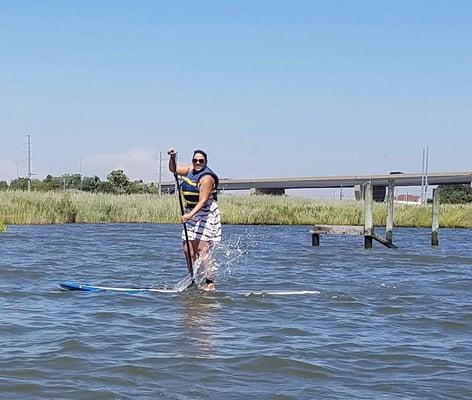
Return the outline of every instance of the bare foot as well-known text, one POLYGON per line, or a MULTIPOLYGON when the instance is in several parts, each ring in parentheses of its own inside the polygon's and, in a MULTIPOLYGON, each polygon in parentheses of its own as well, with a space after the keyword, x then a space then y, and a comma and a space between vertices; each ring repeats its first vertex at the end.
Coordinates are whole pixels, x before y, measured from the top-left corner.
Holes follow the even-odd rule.
POLYGON ((207 285, 203 287, 203 290, 206 291, 216 291, 216 287, 214 283, 208 283, 207 285))

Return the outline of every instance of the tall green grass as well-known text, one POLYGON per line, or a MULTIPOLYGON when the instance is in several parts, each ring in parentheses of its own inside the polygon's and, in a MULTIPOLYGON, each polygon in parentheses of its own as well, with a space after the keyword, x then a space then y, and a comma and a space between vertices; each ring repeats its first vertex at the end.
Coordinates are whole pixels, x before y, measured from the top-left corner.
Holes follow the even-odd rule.
MULTIPOLYGON (((0 220, 7 224, 89 223, 178 223, 180 214, 178 201, 175 195, 166 195, 160 196, 148 194, 119 195, 78 192, 32 192, 10 191, 0 193, 0 220)), ((296 198, 277 196, 239 196, 221 195, 219 201, 224 224, 307 224, 364 225, 364 202, 349 201, 323 201, 304 198, 296 198)), ((431 205, 395 205, 395 225, 409 227, 431 227, 432 213, 431 205)), ((472 228, 472 204, 462 205, 448 205, 441 205, 440 223, 442 227, 472 228)), ((374 208, 374 224, 378 226, 385 225, 387 214, 386 205, 375 203, 374 208)))
MULTIPOLYGON (((219 202, 223 215, 224 223, 237 224, 303 224, 364 225, 364 203, 357 201, 323 201, 304 198, 296 198, 273 196, 222 196, 219 202)), ((394 225, 404 227, 430 227, 432 223, 432 205, 406 205, 395 205, 394 214, 394 225)), ((440 207, 440 226, 445 227, 472 228, 472 204, 458 205, 445 204, 440 207)), ((374 224, 378 226, 385 226, 387 217, 387 206, 383 203, 374 203, 373 212, 374 224)))
POLYGON ((0 219, 7 224, 43 224, 66 223, 112 223, 129 222, 144 223, 148 222, 171 223, 178 222, 178 207, 177 198, 170 196, 159 196, 147 194, 121 195, 103 194, 97 194, 82 192, 35 192, 11 191, 9 192, 0 192, 0 219))

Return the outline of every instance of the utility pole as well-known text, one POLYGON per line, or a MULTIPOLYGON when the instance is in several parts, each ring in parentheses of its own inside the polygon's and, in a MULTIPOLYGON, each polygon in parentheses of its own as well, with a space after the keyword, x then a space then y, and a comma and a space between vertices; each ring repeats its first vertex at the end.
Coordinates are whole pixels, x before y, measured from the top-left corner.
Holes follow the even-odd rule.
POLYGON ((422 161, 421 180, 421 203, 424 203, 424 196, 425 178, 425 148, 423 148, 422 151, 422 161))
POLYGON ((79 186, 79 190, 82 190, 82 156, 80 156, 79 161, 79 180, 80 178, 79 186))
POLYGON ((29 133, 27 136, 27 143, 28 163, 27 182, 28 193, 29 192, 31 191, 31 147, 31 136, 29 133))
POLYGON ((162 194, 162 152, 159 152, 159 163, 158 180, 158 191, 160 197, 162 194))
POLYGON ((425 170, 425 203, 427 203, 428 197, 428 182, 429 156, 429 147, 430 146, 426 147, 426 151, 425 170))

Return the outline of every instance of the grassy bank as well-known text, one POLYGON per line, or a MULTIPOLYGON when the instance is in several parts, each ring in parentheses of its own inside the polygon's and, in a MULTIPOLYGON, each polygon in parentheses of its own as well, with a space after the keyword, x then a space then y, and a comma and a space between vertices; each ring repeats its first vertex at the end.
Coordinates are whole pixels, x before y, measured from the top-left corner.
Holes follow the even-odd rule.
MULTIPOLYGON (((323 201, 311 199, 268 196, 243 196, 239 197, 222 197, 220 203, 225 223, 246 224, 305 224, 364 225, 364 203, 353 201, 323 201)), ((394 222, 396 226, 409 227, 431 227, 432 219, 432 205, 396 205, 394 212, 394 222)), ((440 210, 440 227, 472 228, 472 204, 464 205, 443 204, 440 210)), ((382 203, 375 203, 373 211, 374 215, 374 224, 378 226, 385 226, 387 217, 387 205, 382 203)))
MULTIPOLYGON (((0 220, 7 224, 89 223, 118 223, 122 222, 151 223, 177 223, 179 219, 179 206, 176 196, 165 195, 161 197, 143 194, 125 195, 95 194, 79 192, 62 193, 52 192, 47 193, 31 192, 0 192, 0 220)), ((329 201, 322 201, 310 199, 270 196, 229 196, 221 195, 219 201, 224 223, 231 224, 317 224, 362 225, 364 220, 363 202, 329 201)), ((397 205, 395 209, 395 225, 409 227, 431 227, 431 206, 397 205)), ((451 227, 472 228, 472 204, 466 205, 442 205, 440 221, 442 227, 451 227)), ((386 204, 374 204, 374 225, 386 225, 386 204)))

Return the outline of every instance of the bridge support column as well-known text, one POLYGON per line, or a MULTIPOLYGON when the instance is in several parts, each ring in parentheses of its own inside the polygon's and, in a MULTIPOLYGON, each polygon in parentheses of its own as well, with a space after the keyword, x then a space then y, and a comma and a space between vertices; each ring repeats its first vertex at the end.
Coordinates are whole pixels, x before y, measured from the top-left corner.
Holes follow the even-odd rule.
MULTIPOLYGON (((373 201, 378 202, 383 202, 385 201, 386 193, 387 193, 386 186, 376 185, 372 185, 373 191, 373 201)), ((365 184, 363 185, 355 185, 354 187, 355 199, 359 201, 361 200, 365 200, 366 196, 365 189, 365 184)))

